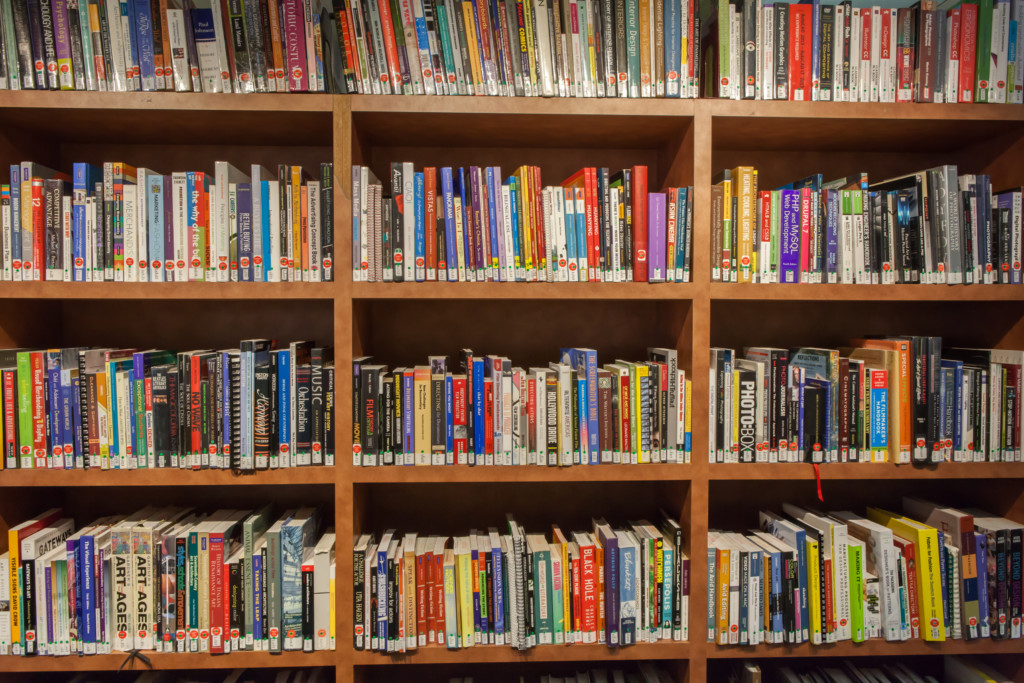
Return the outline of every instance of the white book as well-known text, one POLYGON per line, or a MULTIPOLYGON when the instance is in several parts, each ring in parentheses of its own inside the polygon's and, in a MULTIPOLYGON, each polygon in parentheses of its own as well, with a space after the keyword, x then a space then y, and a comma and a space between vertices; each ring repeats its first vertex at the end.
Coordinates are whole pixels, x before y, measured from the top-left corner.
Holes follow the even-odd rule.
MULTIPOLYGON (((171 51, 171 62, 173 74, 173 89, 178 92, 192 91, 192 68, 189 63, 184 14, 182 10, 167 8, 167 24, 169 40, 171 51)), ((100 80, 101 85, 106 81, 100 80)))
MULTIPOLYGON (((895 102, 898 88, 898 54, 897 49, 898 43, 897 39, 898 25, 898 13, 896 9, 889 9, 890 14, 889 49, 888 72, 887 77, 889 85, 889 95, 885 102, 895 102)), ((946 53, 948 56, 948 49, 946 53)))
POLYGON ((187 178, 185 172, 174 172, 172 176, 172 213, 174 245, 173 254, 173 261, 167 258, 165 269, 169 281, 188 281, 188 273, 186 269, 187 227, 186 213, 188 204, 186 196, 187 190, 187 178))
POLYGON ((865 543, 865 566, 879 577, 880 585, 882 637, 889 641, 900 641, 901 622, 899 596, 899 578, 897 572, 897 552, 894 548, 892 530, 851 512, 833 512, 832 516, 846 523, 850 536, 865 543))
POLYGON ((553 200, 554 224, 556 233, 554 242, 557 250, 556 258, 557 268, 557 281, 569 281, 567 243, 567 231, 564 193, 561 187, 553 187, 549 189, 549 194, 553 200))
POLYGON ((359 200, 360 212, 359 219, 360 233, 359 237, 360 251, 359 274, 358 281, 368 281, 370 274, 369 264, 371 244, 371 227, 369 223, 369 218, 371 214, 369 203, 372 194, 369 187, 370 173, 368 166, 360 166, 359 170, 360 176, 360 195, 359 200))
POLYGON ((510 186, 501 184, 501 197, 502 227, 504 232, 506 249, 505 254, 505 261, 503 265, 503 275, 502 279, 507 282, 514 282, 517 278, 515 263, 514 244, 514 240, 511 211, 511 193, 510 186))
POLYGON ((996 0, 992 6, 991 49, 990 72, 988 103, 1007 103, 1006 79, 1008 74, 1007 69, 1007 62, 1009 54, 1010 15, 1011 9, 1010 0, 996 0))
POLYGON ((210 214, 210 243, 210 263, 216 270, 216 282, 227 282, 231 280, 232 269, 230 261, 231 228, 229 204, 229 195, 232 184, 249 182, 249 178, 238 168, 226 161, 216 161, 214 171, 214 186, 210 189, 214 209, 210 214))
POLYGON ((269 222, 270 260, 265 265, 265 279, 269 282, 280 282, 287 279, 286 260, 282 260, 281 229, 280 193, 280 183, 277 179, 268 182, 267 191, 269 202, 269 214, 267 218, 269 222))
POLYGON ((844 61, 843 57, 845 41, 844 37, 846 16, 846 5, 836 3, 833 33, 833 94, 832 99, 836 102, 844 101, 846 97, 843 85, 843 69, 844 61))
POLYGON ((62 248, 61 279, 65 282, 72 282, 72 263, 73 257, 72 234, 72 197, 66 194, 62 199, 61 223, 62 229, 62 248))
POLYGON ((124 263, 125 273, 124 277, 126 282, 138 282, 139 278, 138 269, 138 218, 137 185, 124 183, 122 199, 123 204, 124 242, 124 263))

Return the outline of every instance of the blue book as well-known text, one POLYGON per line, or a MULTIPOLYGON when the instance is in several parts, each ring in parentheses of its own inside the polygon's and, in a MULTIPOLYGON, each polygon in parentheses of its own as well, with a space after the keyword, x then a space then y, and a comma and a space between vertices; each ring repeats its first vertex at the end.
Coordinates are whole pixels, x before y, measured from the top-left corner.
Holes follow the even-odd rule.
MULTIPOLYGON (((457 252, 454 201, 453 180, 451 167, 442 167, 441 172, 441 183, 444 211, 446 259, 448 270, 447 280, 452 281, 458 281, 458 264, 457 252)), ((441 279, 440 272, 437 279, 441 279)))
POLYGON ((271 245, 270 224, 270 212, 269 181, 260 180, 260 206, 259 213, 260 221, 259 226, 261 237, 261 248, 260 253, 253 255, 261 258, 257 262, 254 258, 254 278, 258 281, 267 281, 268 272, 274 265, 271 259, 270 249, 271 245))
POLYGON ((62 429, 61 425, 63 421, 62 412, 63 403, 60 399, 60 377, 61 373, 60 356, 60 351, 46 351, 45 356, 45 369, 47 381, 47 398, 50 408, 48 418, 49 424, 48 429, 49 435, 48 452, 55 458, 63 455, 62 429))
POLYGON ((801 194, 800 190, 782 190, 782 202, 780 238, 780 283, 798 283, 800 279, 800 214, 801 194))
MULTIPOLYGON (((137 72, 135 72, 133 67, 139 67, 139 40, 134 30, 129 30, 126 32, 122 30, 122 35, 128 42, 128 48, 125 54, 126 67, 132 69, 132 73, 128 76, 128 90, 137 90, 140 83, 137 72)), ((135 17, 132 5, 134 0, 120 0, 120 15, 131 27, 135 22, 135 17)), ((124 26, 124 20, 121 25, 124 26)))
POLYGON ((871 447, 872 451, 877 450, 884 453, 888 446, 888 412, 886 370, 872 370, 872 379, 870 389, 870 407, 871 447))
POLYGON ((97 612, 96 600, 97 596, 95 582, 96 561, 95 554, 95 536, 90 533, 83 533, 80 538, 79 547, 80 565, 81 571, 77 573, 81 578, 81 589, 82 619, 80 623, 81 639, 86 645, 85 650, 86 654, 95 654, 95 645, 98 633, 96 616, 97 612), (89 643, 93 645, 90 652, 89 643))
MULTIPOLYGON (((572 188, 564 188, 559 191, 563 191, 566 231, 567 254, 568 268, 571 274, 578 272, 578 259, 575 224, 575 202, 572 188)), ((575 276, 570 275, 570 279, 575 276)))
POLYGON ((446 405, 446 452, 448 456, 445 464, 455 464, 452 459, 454 456, 453 413, 453 407, 454 403, 453 396, 453 378, 451 374, 447 374, 445 379, 446 405))
POLYGON ((513 241, 512 250, 512 257, 514 261, 515 269, 515 277, 518 282, 524 278, 521 272, 523 262, 519 237, 519 220, 517 203, 518 191, 518 184, 514 178, 512 178, 505 182, 509 185, 510 195, 510 208, 513 241))
POLYGON ((151 7, 149 0, 132 0, 132 6, 134 19, 133 24, 135 31, 134 37, 138 46, 138 63, 141 79, 142 90, 149 92, 157 90, 155 68, 153 26, 151 7))
POLYGON ((414 415, 415 409, 414 372, 404 372, 402 376, 402 394, 403 442, 403 453, 395 453, 396 460, 401 455, 404 459, 401 464, 414 465, 415 431, 414 415))
POLYGON ((425 199, 424 176, 423 172, 415 172, 414 177, 414 239, 415 261, 414 276, 416 282, 422 282, 426 280, 425 269, 426 247, 425 224, 425 209, 424 205, 425 199))
POLYGON ((289 349, 281 349, 278 353, 278 373, 279 379, 277 388, 278 392, 277 398, 279 447, 279 456, 284 457, 290 454, 291 414, 291 394, 292 390, 291 377, 291 365, 292 357, 289 349))
POLYGON ((504 636, 506 632, 505 619, 505 595, 503 557, 499 539, 496 531, 492 529, 490 537, 492 548, 491 552, 493 576, 493 604, 489 606, 494 616, 494 631, 498 644, 504 644, 504 636))
POLYGON ((597 354, 596 350, 583 348, 562 348, 561 353, 563 361, 571 366, 586 384, 581 384, 581 396, 585 395, 585 403, 581 402, 581 419, 587 419, 587 451, 589 464, 595 465, 600 463, 599 433, 598 428, 597 354))
POLYGON ((987 579, 988 553, 987 538, 985 533, 976 532, 974 535, 976 544, 976 564, 979 569, 986 568, 985 575, 980 572, 977 580, 979 613, 980 635, 984 638, 989 637, 992 632, 989 616, 988 583, 987 579))
POLYGON ((587 251, 586 220, 586 213, 584 207, 577 206, 577 210, 575 214, 577 235, 576 236, 579 277, 580 281, 589 281, 589 270, 591 258, 587 251), (585 270, 581 264, 585 257, 588 266, 585 270))
POLYGON ((480 358, 474 358, 472 372, 473 408, 474 452, 476 457, 475 464, 483 464, 486 452, 485 443, 484 394, 485 390, 484 375, 484 360, 480 358))
MULTIPOLYGON (((486 266, 493 278, 497 279, 500 270, 499 235, 499 229, 497 218, 496 197, 493 189, 494 167, 486 167, 485 185, 480 191, 486 195, 488 224, 484 229, 489 229, 490 237, 490 255, 485 254, 486 266)), ((500 195, 497 200, 500 205, 500 195)))
POLYGON ((263 608, 264 578, 263 556, 261 552, 254 552, 252 560, 253 564, 252 574, 254 579, 252 583, 253 589, 252 603, 253 607, 253 636, 254 642, 261 642, 264 638, 263 608))
POLYGON ((681 96, 681 10, 679 2, 666 2, 664 11, 665 51, 664 57, 665 81, 665 96, 676 98, 681 96))
POLYGON ((12 262, 15 271, 20 271, 21 267, 22 254, 21 221, 20 211, 21 207, 21 176, 19 164, 11 164, 10 169, 11 215, 12 231, 12 262))
POLYGON ((252 192, 250 183, 239 183, 236 187, 236 195, 238 234, 239 281, 252 282, 254 273, 252 260, 253 256, 252 192))
POLYGON ((619 586, 620 621, 619 626, 622 646, 634 645, 636 641, 637 598, 636 591, 637 578, 635 574, 638 550, 635 544, 622 543, 623 536, 620 531, 616 535, 619 540, 619 565, 621 569, 621 579, 619 586))
POLYGON ((281 527, 281 626, 284 637, 283 650, 301 650, 303 637, 302 624, 302 568, 304 550, 314 545, 315 523, 312 509, 305 509, 297 512, 295 516, 281 527))
MULTIPOLYGON (((72 198, 72 267, 73 281, 81 282, 86 280, 86 262, 88 238, 86 227, 87 220, 86 207, 86 200, 95 182, 103 177, 101 169, 86 163, 73 163, 72 198)), ((12 186, 12 210, 14 188, 12 186)))
POLYGON ((838 282, 838 262, 839 240, 840 208, 840 202, 841 192, 833 189, 828 189, 824 191, 825 208, 826 259, 825 270, 828 277, 827 282, 832 283, 838 282))

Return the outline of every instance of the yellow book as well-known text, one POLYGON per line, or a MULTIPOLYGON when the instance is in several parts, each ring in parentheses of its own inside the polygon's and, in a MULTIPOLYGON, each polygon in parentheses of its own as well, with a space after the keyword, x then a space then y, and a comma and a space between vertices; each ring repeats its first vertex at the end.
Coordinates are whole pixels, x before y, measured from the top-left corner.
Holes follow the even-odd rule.
MULTIPOLYGON (((691 435, 692 441, 692 380, 686 380, 685 383, 685 434, 691 435)), ((687 452, 685 456, 686 463, 690 461, 690 451, 689 453, 690 442, 687 442, 687 452)))
POLYGON ((329 570, 329 641, 331 651, 335 650, 336 644, 336 564, 333 558, 333 550, 332 552, 332 558, 329 570))
POLYGON ((737 231, 738 265, 738 280, 742 283, 748 283, 752 281, 753 266, 753 235, 755 211, 754 200, 754 168, 747 166, 733 168, 731 173, 736 184, 737 214, 735 223, 737 231))
POLYGON ((301 166, 291 166, 291 187, 292 219, 291 223, 292 233, 292 252, 289 258, 289 264, 292 274, 292 281, 302 281, 301 267, 302 263, 301 204, 301 166))
POLYGON ((807 591, 810 622, 810 635, 812 644, 821 644, 823 640, 821 604, 821 578, 818 570, 820 559, 818 542, 806 536, 807 568, 808 584, 807 591))
POLYGON ((734 229, 732 211, 733 179, 726 179, 721 181, 723 191, 722 214, 722 266, 723 270, 721 279, 725 282, 734 281, 733 265, 736 255, 732 253, 732 230, 734 229))
POLYGON ((730 588, 730 549, 719 546, 716 550, 717 584, 717 604, 718 644, 727 646, 729 642, 729 610, 730 588))
MULTIPOLYGON (((634 392, 635 418, 634 437, 635 451, 637 455, 637 462, 641 464, 650 462, 650 434, 648 433, 646 443, 642 438, 645 431, 643 417, 645 417, 642 405, 646 404, 650 411, 650 403, 648 398, 641 395, 641 380, 649 377, 648 366, 641 364, 635 364, 632 366, 635 370, 634 392)), ((649 424, 649 414, 647 417, 647 424, 649 424)))
POLYGON ((105 372, 98 372, 96 376, 97 406, 97 428, 99 443, 101 470, 110 470, 109 431, 110 418, 108 388, 105 372))
POLYGON ((532 0, 524 0, 522 4, 524 13, 524 25, 527 27, 525 31, 525 40, 529 66, 529 73, 523 75, 524 84, 529 83, 529 91, 539 95, 537 74, 539 73, 537 62, 536 51, 533 31, 529 28, 534 26, 533 9, 533 4, 532 0))
POLYGON ((478 38, 476 28, 476 23, 474 17, 473 2, 465 0, 461 3, 465 25, 466 41, 469 49, 471 68, 475 91, 477 95, 481 95, 485 94, 485 89, 483 77, 483 71, 478 46, 478 38))
POLYGON ((474 578, 471 559, 470 537, 458 537, 456 541, 457 591, 459 622, 459 631, 462 647, 469 647, 474 645, 475 639, 473 603, 473 584, 474 578))
POLYGON ((893 533, 914 544, 917 567, 920 628, 921 638, 926 641, 945 641, 944 610, 942 600, 941 584, 942 578, 939 556, 938 533, 936 529, 906 517, 878 508, 868 507, 867 512, 868 519, 891 529, 893 533))
POLYGON ((529 196, 529 173, 525 166, 517 169, 516 174, 518 185, 519 218, 522 226, 522 252, 528 279, 536 279, 533 270, 534 265, 533 261, 532 226, 526 198, 529 196))
POLYGON ((430 389, 430 368, 426 366, 416 366, 414 373, 413 413, 415 456, 415 464, 419 466, 429 466, 431 462, 431 412, 430 389))

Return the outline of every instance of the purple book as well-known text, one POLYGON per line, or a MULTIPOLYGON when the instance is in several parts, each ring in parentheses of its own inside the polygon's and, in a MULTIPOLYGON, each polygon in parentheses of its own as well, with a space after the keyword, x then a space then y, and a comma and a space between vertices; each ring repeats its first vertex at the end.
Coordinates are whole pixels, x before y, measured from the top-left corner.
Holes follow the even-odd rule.
POLYGON ((290 92, 303 92, 308 90, 308 76, 306 58, 305 27, 305 16, 301 0, 283 0, 282 6, 284 38, 288 73, 287 81, 290 92))
POLYGON ((800 229, 800 212, 801 190, 782 190, 782 208, 781 219, 780 268, 781 276, 780 283, 799 283, 800 229))
POLYGON ((486 231, 483 224, 483 210, 480 179, 480 168, 474 166, 469 169, 471 198, 473 216, 472 221, 475 261, 478 272, 478 280, 482 281, 486 279, 486 275, 490 261, 490 257, 485 240, 486 231))
POLYGON ((62 1, 52 3, 52 7, 58 75, 58 89, 74 89, 74 77, 72 71, 72 63, 70 26, 66 3, 62 1))
POLYGON ((164 216, 163 222, 164 230, 164 242, 163 281, 170 281, 170 277, 167 273, 167 267, 169 262, 173 262, 174 258, 174 225, 173 178, 172 174, 167 174, 163 176, 164 216))
POLYGON ((666 251, 667 235, 666 212, 666 194, 653 192, 648 194, 648 282, 664 282, 666 277, 666 251))

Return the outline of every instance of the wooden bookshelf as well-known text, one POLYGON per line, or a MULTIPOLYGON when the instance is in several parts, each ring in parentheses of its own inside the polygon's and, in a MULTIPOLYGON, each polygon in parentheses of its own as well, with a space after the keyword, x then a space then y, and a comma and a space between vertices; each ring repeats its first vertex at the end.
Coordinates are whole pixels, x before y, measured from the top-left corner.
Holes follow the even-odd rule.
MULTIPOLYGON (((816 475, 811 465, 709 465, 706 458, 708 347, 757 343, 829 345, 863 333, 938 333, 958 343, 1024 348, 1024 287, 978 286, 745 285, 710 283, 710 190, 713 173, 738 164, 754 164, 765 186, 819 171, 836 176, 864 170, 879 178, 951 161, 972 172, 992 174, 994 187, 1024 184, 1024 108, 1004 105, 915 105, 777 102, 590 100, 341 96, 70 93, 20 91, 0 97, 0 162, 32 160, 69 170, 72 160, 121 160, 162 170, 212 167, 213 161, 310 164, 333 158, 336 176, 336 282, 319 284, 3 283, 0 287, 0 345, 95 343, 192 348, 236 343, 241 337, 308 338, 336 345, 338 438, 336 468, 279 470, 240 476, 228 472, 160 470, 121 472, 0 471, 0 531, 19 521, 44 498, 62 502, 80 521, 113 507, 125 511, 141 501, 254 506, 264 500, 314 502, 331 511, 338 536, 337 651, 324 653, 238 653, 222 657, 148 654, 155 668, 334 666, 338 682, 415 681, 471 673, 481 678, 510 667, 535 674, 574 664, 658 660, 682 683, 715 680, 723 661, 740 658, 886 657, 970 653, 996 657, 1024 673, 1020 642, 883 643, 723 648, 705 642, 705 558, 708 528, 748 529, 760 506, 784 500, 817 503, 816 475), (502 525, 506 510, 538 529, 604 514, 615 523, 660 506, 679 514, 691 558, 690 641, 611 649, 600 646, 539 647, 524 654, 493 646, 456 651, 428 647, 398 658, 352 650, 351 544, 358 533, 395 524, 422 531, 455 532, 472 525, 502 525), (393 159, 429 164, 541 165, 545 182, 558 182, 583 165, 649 165, 651 186, 692 184, 695 188, 692 282, 686 284, 452 283, 405 284, 351 283, 350 165, 366 163, 380 172, 393 159), (389 364, 420 362, 430 353, 455 353, 462 346, 509 355, 519 363, 546 362, 565 344, 595 347, 601 358, 641 356, 648 345, 672 346, 694 382, 693 461, 690 465, 608 466, 559 469, 478 467, 361 469, 350 465, 351 378, 345 370, 356 355, 371 354, 389 364)), ((905 494, 933 495, 954 504, 976 504, 1024 522, 1024 464, 952 464, 923 467, 850 463, 819 467, 826 510, 892 501, 905 494)), ((0 671, 31 673, 117 669, 124 657, 0 658, 0 671)))

